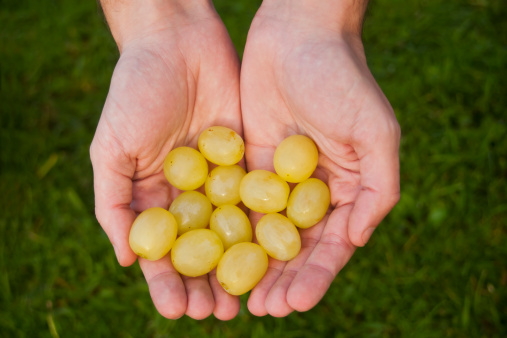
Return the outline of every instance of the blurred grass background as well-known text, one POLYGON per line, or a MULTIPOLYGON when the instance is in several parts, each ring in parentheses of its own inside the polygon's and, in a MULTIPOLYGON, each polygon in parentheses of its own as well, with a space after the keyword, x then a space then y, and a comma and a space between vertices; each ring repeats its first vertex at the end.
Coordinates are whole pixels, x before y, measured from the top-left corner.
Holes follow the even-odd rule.
MULTIPOLYGON (((94 218, 92 176, 88 150, 107 92, 109 81, 118 54, 98 5, 93 1, 28 1, 2 0, 0 8, 0 337, 311 337, 507 337, 507 196, 507 5, 501 0, 439 1, 435 0, 371 1, 365 26, 365 46, 371 69, 393 106, 402 127, 401 162, 402 198, 366 247, 358 250, 319 305, 307 313, 295 313, 283 319, 253 317, 244 306, 236 319, 225 323, 212 318, 197 322, 186 317, 176 321, 164 319, 154 309, 138 266, 119 268, 108 240, 94 218)), ((239 51, 243 48, 249 24, 260 1, 214 1, 239 51)))

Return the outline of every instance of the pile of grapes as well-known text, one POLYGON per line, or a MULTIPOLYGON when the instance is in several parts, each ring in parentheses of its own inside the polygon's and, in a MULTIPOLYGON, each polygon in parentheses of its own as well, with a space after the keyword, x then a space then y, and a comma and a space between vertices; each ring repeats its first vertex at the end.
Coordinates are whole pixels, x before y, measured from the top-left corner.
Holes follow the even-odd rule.
POLYGON ((318 164, 318 149, 311 139, 302 135, 292 135, 281 142, 275 151, 273 162, 276 173, 264 170, 254 170, 247 173, 239 164, 244 154, 244 141, 234 130, 221 126, 214 126, 203 131, 198 138, 198 150, 190 147, 179 147, 172 150, 167 156, 164 163, 164 174, 171 185, 183 191, 171 204, 168 210, 156 207, 145 210, 135 220, 130 232, 129 240, 132 250, 138 255, 149 260, 157 260, 169 253, 175 269, 183 275, 193 277, 203 275, 216 268, 217 279, 227 292, 234 295, 241 295, 251 290, 266 273, 268 265, 268 255, 278 260, 289 261, 300 252, 301 240, 297 228, 308 228, 319 222, 327 212, 330 201, 330 192, 326 184, 317 178, 310 178, 318 164), (255 228, 256 243, 252 242, 253 235, 247 209, 263 214, 255 228), (210 172, 208 162, 217 165, 210 172), (204 185, 204 193, 196 191, 204 185), (296 184, 291 192, 289 183, 296 184))

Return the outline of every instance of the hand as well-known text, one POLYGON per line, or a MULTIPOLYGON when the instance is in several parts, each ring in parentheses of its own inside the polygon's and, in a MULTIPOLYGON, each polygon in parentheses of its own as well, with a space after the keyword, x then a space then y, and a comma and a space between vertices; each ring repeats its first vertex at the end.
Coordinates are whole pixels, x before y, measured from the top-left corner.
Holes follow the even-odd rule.
MULTIPOLYGON (((128 245, 129 231, 137 213, 154 206, 167 208, 178 192, 166 180, 163 173, 163 162, 166 155, 172 148, 185 145, 196 146, 199 132, 210 125, 225 125, 241 133, 241 119, 239 103, 239 63, 233 46, 222 23, 212 8, 180 8, 165 11, 158 8, 155 15, 146 15, 148 3, 143 1, 140 10, 129 8, 116 11, 105 8, 112 31, 122 53, 113 75, 110 88, 90 151, 94 172, 96 203, 96 215, 114 247, 119 263, 124 266, 134 263, 137 258, 128 245), (133 29, 136 20, 114 17, 118 13, 128 17, 129 13, 150 18, 153 22, 141 21, 146 27, 133 29), (137 34, 131 36, 129 29, 137 34)), ((170 256, 154 262, 138 259, 146 278, 154 304, 162 315, 174 319, 185 314, 196 319, 204 318, 213 313, 217 318, 225 320, 233 318, 239 312, 239 299, 225 293, 213 274, 194 278, 180 277, 171 264, 170 256)))
POLYGON ((324 295, 334 278, 349 260, 357 247, 365 245, 376 227, 399 199, 399 175, 398 152, 400 130, 391 107, 369 71, 362 47, 360 34, 350 22, 340 25, 340 20, 334 20, 329 15, 340 11, 327 10, 321 2, 303 10, 298 9, 299 1, 291 2, 287 8, 284 1, 273 2, 265 1, 255 18, 248 36, 241 72, 241 100, 246 148, 246 159, 248 170, 261 169, 273 170, 272 159, 276 145, 290 134, 306 134, 316 142, 320 152, 319 165, 314 175, 330 185, 332 209, 320 223, 309 229, 301 231, 302 249, 299 255, 288 263, 271 259, 268 271, 259 284, 252 290, 248 303, 249 310, 256 315, 286 316, 293 311, 306 311, 316 305, 324 295))

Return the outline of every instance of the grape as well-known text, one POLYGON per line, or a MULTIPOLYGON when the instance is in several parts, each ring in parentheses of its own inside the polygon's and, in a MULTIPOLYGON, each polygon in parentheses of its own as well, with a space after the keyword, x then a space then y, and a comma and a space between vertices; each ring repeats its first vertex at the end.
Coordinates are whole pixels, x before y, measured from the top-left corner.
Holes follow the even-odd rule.
POLYGON ((223 205, 214 210, 210 219, 210 229, 216 232, 221 239, 224 245, 224 249, 226 250, 235 244, 242 242, 252 242, 252 230, 250 221, 246 214, 238 207, 234 205, 223 205))
POLYGON ((129 237, 130 246, 137 255, 152 260, 160 259, 169 252, 173 266, 182 275, 192 277, 204 275, 216 268, 218 281, 227 292, 233 295, 241 295, 253 289, 264 276, 268 268, 268 255, 280 261, 288 261, 295 258, 301 250, 301 239, 297 227, 306 228, 318 223, 327 213, 330 202, 330 191, 325 183, 315 178, 310 178, 318 165, 318 148, 311 139, 302 135, 294 135, 284 139, 276 149, 272 160, 276 173, 265 170, 254 170, 248 173, 238 163, 244 155, 244 140, 232 129, 216 125, 203 131, 198 138, 198 150, 185 146, 173 149, 166 157, 164 163, 164 174, 171 185, 183 191, 170 205, 169 210, 154 208, 146 210, 137 217, 132 226, 129 237), (255 233, 258 244, 252 243, 252 229, 247 209, 265 214, 257 223, 255 233), (218 166, 209 172, 208 161, 218 166), (291 193, 288 182, 297 184, 291 193), (194 191, 204 185, 204 193, 194 191), (286 216, 280 214, 286 208, 286 216))
POLYGON ((203 185, 208 174, 208 165, 203 155, 196 150, 190 147, 183 146, 173 149, 166 157, 164 163, 164 174, 168 181, 175 187, 181 190, 193 190, 198 188, 203 185))
POLYGON ((278 213, 271 213, 263 216, 258 222, 256 226, 256 237, 259 244, 265 249, 269 256, 282 261, 288 261, 295 257, 299 252, 301 248, 301 239, 298 231, 295 225, 286 217, 278 213))
POLYGON ((138 215, 131 227, 129 235, 129 243, 132 250, 139 256, 153 261, 161 258, 169 252, 175 241, 177 234, 177 223, 175 217, 168 211, 162 208, 156 207, 147 209, 138 215))
POLYGON ((318 163, 318 150, 314 142, 309 137, 302 135, 292 135, 283 140, 278 146, 275 151, 273 161, 274 167, 277 174, 288 182, 295 183, 301 182, 310 177, 316 168, 318 163))
POLYGON ((217 265, 224 252, 224 247, 219 237, 214 231, 207 229, 195 229, 187 232, 180 236, 175 242, 171 251, 171 258, 174 268, 183 275, 193 277, 203 275, 214 269, 217 265))
POLYGON ((248 208, 254 211, 262 213, 267 213, 278 212, 285 209, 287 202, 290 190, 288 183, 284 181, 281 177, 274 173, 264 170, 253 170, 244 176, 240 184, 240 195, 243 202, 248 208))
POLYGON ((232 165, 238 163, 242 158, 244 154, 244 142, 240 135, 233 130, 229 128, 221 126, 214 126, 209 128, 208 128, 201 133, 198 139, 198 148, 205 158, 211 162, 218 165, 232 165))
POLYGON ((330 191, 327 185, 317 178, 310 178, 296 185, 289 197, 287 208, 287 217, 297 226, 301 228, 307 228, 312 226, 319 222, 325 215, 328 209, 330 202, 330 191))
POLYGON ((268 257, 264 249, 257 244, 249 242, 244 242, 233 245, 225 252, 219 262, 217 268, 217 279, 227 293, 234 295, 241 295, 249 291, 260 281, 267 271, 268 265, 268 257))
POLYGON ((171 204, 169 210, 174 216, 178 225, 178 235, 181 235, 186 232, 194 229, 205 228, 208 226, 210 217, 212 212, 212 205, 208 198, 203 194, 197 191, 185 191, 175 198, 171 204))
POLYGON ((241 200, 239 193, 239 187, 241 180, 245 175, 246 173, 244 169, 238 165, 233 165, 229 166, 218 166, 210 172, 205 182, 205 189, 206 195, 215 206, 220 206, 226 204, 238 204, 241 200))

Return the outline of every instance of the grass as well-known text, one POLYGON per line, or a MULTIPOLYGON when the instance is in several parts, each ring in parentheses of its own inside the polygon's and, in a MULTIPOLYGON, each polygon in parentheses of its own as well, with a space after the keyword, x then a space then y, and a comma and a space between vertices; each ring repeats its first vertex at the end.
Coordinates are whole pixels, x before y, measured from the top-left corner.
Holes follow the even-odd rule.
MULTIPOLYGON (((221 337, 507 337, 507 247, 506 242, 507 194, 507 63, 507 8, 499 1, 376 1, 371 3, 365 25, 365 44, 370 67, 393 106, 402 127, 401 162, 402 198, 365 248, 359 249, 318 306, 306 313, 295 313, 283 319, 251 316, 244 306, 236 319, 223 323, 211 317, 199 322, 186 318, 171 322, 155 312, 139 267, 119 268, 107 239, 94 218, 92 179, 88 150, 118 54, 95 2, 50 1, 46 2, 3 0, 0 10, 0 192, 0 337, 194 337, 198 336, 221 337)), ((239 51, 243 48, 248 27, 259 1, 215 1, 239 51)))

